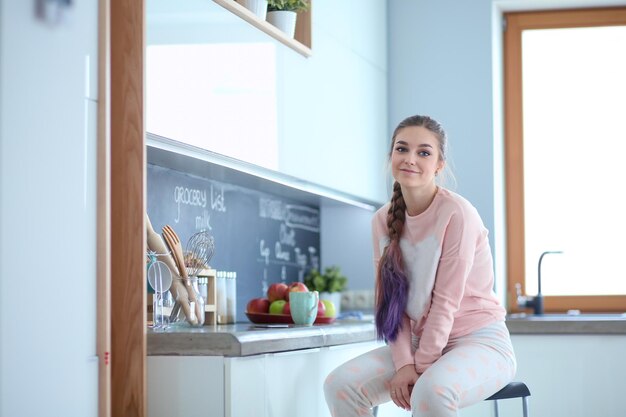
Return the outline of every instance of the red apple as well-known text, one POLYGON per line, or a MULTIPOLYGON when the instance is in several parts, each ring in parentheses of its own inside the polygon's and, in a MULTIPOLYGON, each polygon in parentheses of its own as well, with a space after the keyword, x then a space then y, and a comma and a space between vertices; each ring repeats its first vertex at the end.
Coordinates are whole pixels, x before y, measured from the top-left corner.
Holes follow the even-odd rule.
POLYGON ((288 286, 288 290, 286 295, 286 299, 288 302, 289 298, 289 293, 292 292, 307 292, 309 291, 307 287, 304 283, 300 282, 293 282, 288 286))
POLYGON ((269 286, 267 293, 270 303, 282 299, 286 299, 286 294, 288 290, 288 286, 283 283, 274 283, 269 286))
POLYGON ((282 314, 290 315, 290 306, 289 302, 286 302, 284 306, 283 305, 283 310, 282 314))
POLYGON ((326 306, 321 299, 318 303, 317 317, 324 317, 326 312, 326 306))
POLYGON ((247 312, 252 313, 268 313, 270 304, 270 301, 266 298, 254 298, 248 302, 246 309, 247 312))

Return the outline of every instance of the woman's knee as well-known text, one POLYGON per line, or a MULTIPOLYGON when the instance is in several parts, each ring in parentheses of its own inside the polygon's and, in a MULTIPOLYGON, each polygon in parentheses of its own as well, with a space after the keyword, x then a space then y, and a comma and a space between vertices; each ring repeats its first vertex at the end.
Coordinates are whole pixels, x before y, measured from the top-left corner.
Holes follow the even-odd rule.
POLYGON ((412 409, 417 411, 416 415, 423 415, 421 413, 429 415, 447 415, 439 412, 437 410, 447 411, 445 412, 458 410, 459 398, 459 393, 454 387, 434 382, 418 381, 413 389, 411 397, 412 409))
POLYGON ((324 382, 323 388, 326 398, 333 398, 337 396, 346 386, 349 382, 342 378, 342 374, 341 367, 339 367, 329 373, 324 382))

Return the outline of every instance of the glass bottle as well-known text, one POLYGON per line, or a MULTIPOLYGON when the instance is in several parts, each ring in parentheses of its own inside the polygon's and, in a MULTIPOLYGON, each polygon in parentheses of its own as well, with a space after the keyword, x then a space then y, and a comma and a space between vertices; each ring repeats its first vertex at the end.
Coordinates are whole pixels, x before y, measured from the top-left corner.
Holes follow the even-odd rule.
POLYGON ((216 284, 217 306, 216 305, 217 315, 217 324, 227 324, 227 303, 225 271, 217 271, 216 284))
POLYGON ((236 285, 236 272, 228 272, 226 279, 226 299, 227 304, 226 308, 227 322, 231 324, 236 323, 236 285))

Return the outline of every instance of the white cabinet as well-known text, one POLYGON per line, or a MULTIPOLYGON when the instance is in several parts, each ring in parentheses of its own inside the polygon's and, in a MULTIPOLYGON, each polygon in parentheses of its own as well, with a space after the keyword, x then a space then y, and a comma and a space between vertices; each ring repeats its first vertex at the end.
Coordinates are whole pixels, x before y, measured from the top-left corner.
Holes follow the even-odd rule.
POLYGON ((267 417, 317 416, 321 415, 318 410, 320 404, 319 399, 323 392, 320 382, 320 349, 318 348, 272 354, 267 356, 265 379, 267 392, 267 417))
POLYGON ((225 416, 224 401, 225 396, 224 389, 225 370, 223 357, 213 356, 182 357, 168 356, 147 356, 147 391, 148 417, 168 417, 177 416, 192 417, 225 416))
MULTIPOLYGON (((616 417, 626 415, 623 402, 624 378, 626 371, 626 361, 622 360, 626 347, 626 336, 622 335, 585 334, 577 335, 520 335, 512 334, 512 340, 518 363, 516 379, 527 384, 531 393, 529 400, 531 415, 538 416, 565 417, 576 417, 597 416, 616 417)), ((490 402, 482 402, 459 411, 461 417, 489 416, 493 406, 490 402)), ((500 414, 504 416, 521 416, 521 399, 500 400, 500 414)))
POLYGON ((323 383, 328 373, 347 360, 380 346, 379 342, 365 342, 332 347, 326 347, 243 357, 226 358, 219 356, 148 356, 148 417, 170 417, 176 415, 188 417, 294 417, 330 417, 323 394, 323 383))
POLYGON ((265 378, 266 372, 266 361, 267 355, 258 355, 249 357, 225 358, 224 388, 225 414, 205 414, 205 416, 245 417, 252 416, 256 416, 261 417, 267 415, 267 387, 265 378))

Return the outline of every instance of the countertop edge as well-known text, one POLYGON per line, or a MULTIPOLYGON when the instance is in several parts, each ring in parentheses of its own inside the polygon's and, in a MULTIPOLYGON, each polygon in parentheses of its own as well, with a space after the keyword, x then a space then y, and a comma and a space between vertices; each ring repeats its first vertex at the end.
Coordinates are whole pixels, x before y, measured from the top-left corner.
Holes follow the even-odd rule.
POLYGON ((522 334, 542 335, 543 334, 568 335, 626 335, 626 320, 595 320, 591 321, 585 320, 578 321, 574 320, 546 320, 538 321, 519 319, 509 320, 505 321, 511 335, 522 334))
MULTIPOLYGON (((246 324, 228 326, 186 329, 162 332, 149 330, 147 334, 147 356, 207 356, 240 357, 345 345, 363 342, 377 342, 375 327, 372 322, 348 322, 325 326, 277 328, 273 329, 258 329, 246 324)), ((607 335, 626 336, 626 320, 540 320, 513 319, 505 322, 512 336, 521 335, 607 335)))

